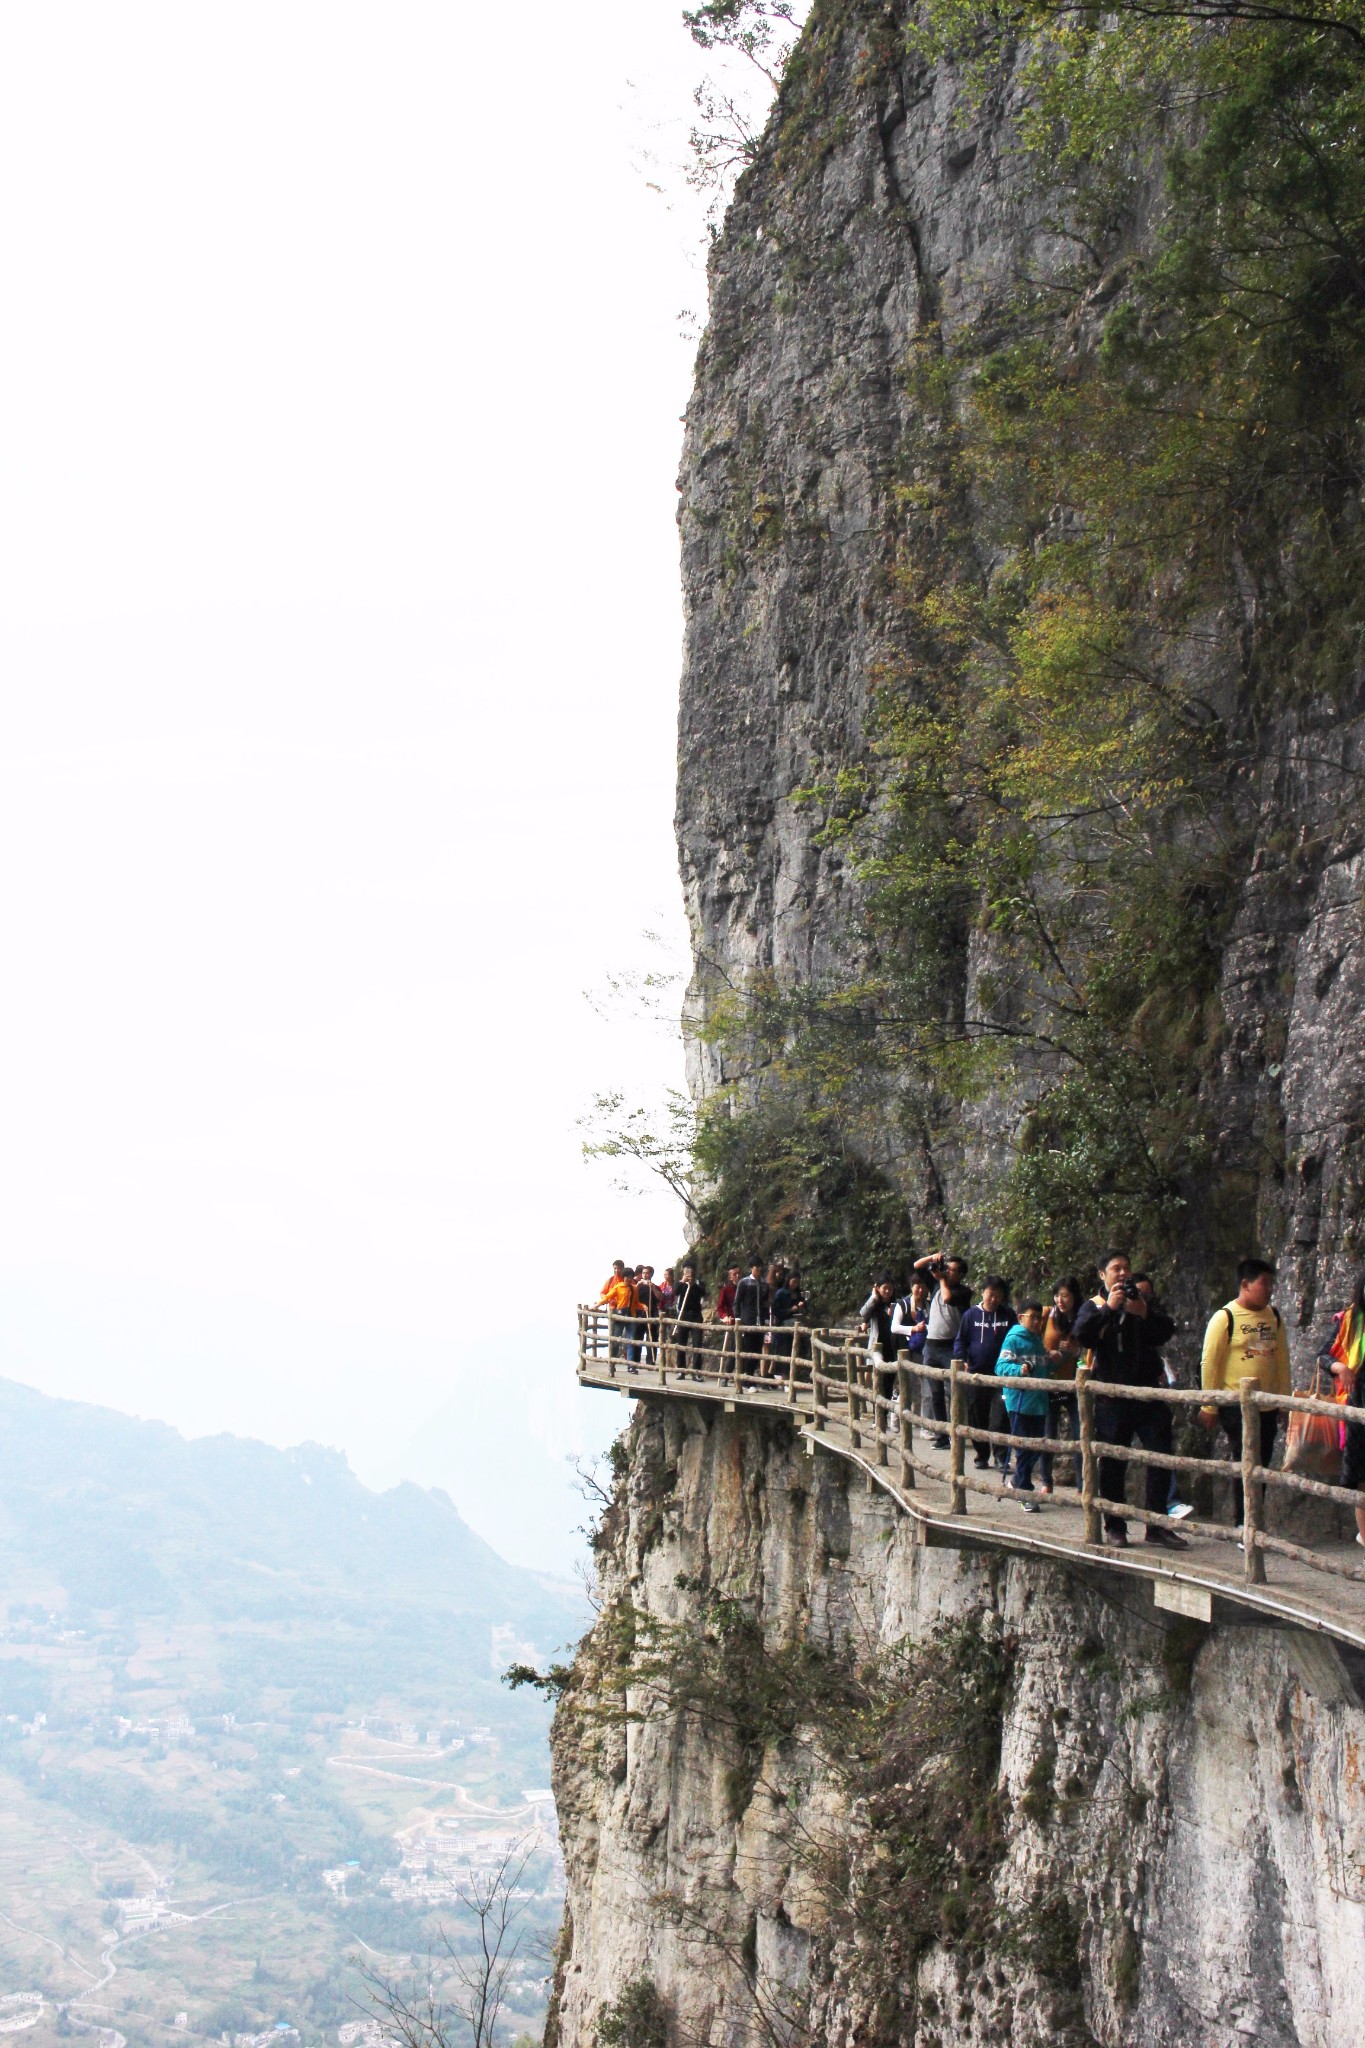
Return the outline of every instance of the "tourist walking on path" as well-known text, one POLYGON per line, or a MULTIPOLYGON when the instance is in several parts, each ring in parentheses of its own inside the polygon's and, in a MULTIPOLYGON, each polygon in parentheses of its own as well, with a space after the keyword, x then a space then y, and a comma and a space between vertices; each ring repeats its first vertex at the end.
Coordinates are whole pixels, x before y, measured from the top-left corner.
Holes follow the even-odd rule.
POLYGON ((756 1259, 751 1262, 750 1274, 738 1282, 734 1296, 734 1317, 739 1329, 740 1356, 754 1361, 752 1369, 757 1372, 761 1364, 763 1345, 763 1329, 767 1322, 770 1304, 770 1289, 765 1279, 762 1260, 756 1259))
MULTIPOLYGON (((1051 1306, 1044 1314, 1042 1341, 1048 1357, 1048 1378, 1074 1380, 1080 1349, 1071 1332, 1083 1297, 1079 1281, 1071 1275, 1053 1284, 1051 1306)), ((1055 1439, 1079 1441, 1079 1419, 1075 1392, 1051 1393, 1047 1434, 1055 1439)), ((1080 1487, 1079 1453, 1059 1458, 1056 1479, 1080 1487)), ((1044 1452, 1040 1461, 1040 1492, 1050 1496, 1054 1482, 1054 1455, 1044 1452)))
POLYGON ((876 1275, 871 1292, 859 1311, 860 1326, 866 1337, 866 1351, 875 1393, 889 1400, 893 1394, 896 1376, 893 1368, 899 1341, 893 1333, 893 1322, 895 1299, 894 1282, 887 1272, 876 1275))
POLYGON ((774 1269, 770 1306, 770 1329, 769 1344, 773 1365, 784 1364, 791 1356, 793 1341, 792 1325, 796 1318, 797 1297, 792 1285, 789 1270, 779 1263, 774 1269))
MULTIPOLYGON (((1365 1277, 1364 1273, 1358 1282, 1352 1301, 1340 1314, 1329 1354, 1331 1371, 1345 1393, 1347 1405, 1356 1410, 1365 1410, 1365 1277)), ((1357 1543, 1365 1548, 1365 1421, 1345 1424, 1340 1485, 1362 1494, 1362 1502, 1356 1507, 1357 1543)))
POLYGON ((638 1311, 636 1330, 638 1345, 636 1356, 651 1364, 657 1361, 662 1301, 662 1294, 653 1277, 654 1267, 646 1263, 639 1268, 636 1283, 638 1311))
MULTIPOLYGON (((1111 1251, 1100 1261, 1101 1291, 1081 1305, 1071 1333, 1081 1349, 1092 1352, 1095 1380, 1124 1387, 1155 1387, 1161 1379, 1160 1349, 1174 1335, 1174 1321, 1162 1310, 1149 1304, 1133 1281, 1130 1257, 1124 1252, 1111 1251)), ((1097 1394, 1094 1403, 1094 1434, 1099 1443, 1126 1448, 1135 1440, 1150 1453, 1172 1454, 1172 1421, 1167 1404, 1097 1394)), ((1099 1460, 1099 1492, 1106 1505, 1104 1529, 1106 1541, 1123 1548, 1129 1542, 1124 1512, 1127 1460, 1112 1457, 1099 1460)), ((1145 1467, 1145 1504, 1149 1514, 1165 1514, 1169 1467, 1145 1467)), ((1143 1540, 1150 1545, 1179 1551, 1188 1548, 1187 1540, 1169 1528, 1148 1523, 1143 1540)))
POLYGON ((695 1265, 688 1263, 681 1268, 681 1277, 675 1292, 673 1340, 679 1355, 681 1369, 694 1377, 698 1376, 703 1342, 702 1326, 705 1308, 705 1291, 698 1278, 695 1265))
MULTIPOLYGON (((941 1370, 948 1370, 961 1318, 971 1303, 971 1290, 966 1284, 968 1272, 966 1262, 941 1250, 916 1259, 913 1270, 931 1284, 923 1357, 924 1365, 941 1370)), ((947 1448, 948 1390, 946 1381, 925 1379, 921 1383, 921 1411, 923 1418, 939 1424, 933 1440, 937 1448, 947 1448)))
POLYGON ((609 1308, 609 1354, 613 1359, 629 1355, 629 1337, 633 1330, 637 1301, 634 1279, 623 1259, 613 1261, 612 1270, 599 1295, 599 1304, 609 1308))
MULTIPOLYGON (((967 1308, 962 1315, 951 1354, 965 1363, 970 1377, 967 1392, 968 1421, 972 1428, 1006 1434, 1010 1428, 1008 1413, 995 1382, 996 1363, 1006 1336, 1016 1324, 1016 1316, 1008 1306, 1008 1282, 997 1274, 984 1279, 980 1306, 967 1308)), ((977 1441, 973 1444, 975 1466, 982 1469, 993 1461, 1002 1472, 1009 1466, 1009 1448, 977 1441)))
MULTIPOLYGON (((1249 1256, 1237 1266, 1238 1295, 1213 1314, 1206 1328, 1201 1361, 1201 1384, 1206 1391, 1239 1389, 1243 1378, 1255 1378, 1263 1392, 1287 1395, 1292 1391, 1287 1335, 1282 1317, 1271 1301, 1277 1273, 1272 1262, 1249 1256)), ((1227 1404, 1200 1409, 1200 1418, 1211 1431, 1223 1426, 1234 1463, 1239 1465, 1242 1453, 1242 1417, 1239 1405, 1227 1404)), ((1279 1413, 1272 1409, 1260 1411, 1259 1463, 1266 1468, 1271 1464, 1279 1413)), ((1243 1487, 1239 1476, 1233 1486, 1233 1522, 1239 1525, 1244 1521, 1243 1487)))
MULTIPOLYGON (((1002 1402, 1009 1419, 1010 1434, 1016 1439, 1013 1474, 1008 1483, 1011 1491, 1023 1496, 1033 1495, 1032 1472, 1039 1453, 1030 1446, 1029 1439, 1044 1436, 1049 1412, 1049 1391, 1027 1385, 1029 1378, 1050 1378, 1050 1365, 1042 1339, 1044 1323, 1042 1305, 1034 1299, 1023 1302, 1001 1345, 995 1369, 1002 1386, 1002 1402)), ((1025 1513, 1039 1513, 1038 1501, 1025 1497, 1020 1501, 1025 1513)))
MULTIPOLYGON (((907 1293, 897 1299, 892 1312, 891 1332, 899 1356, 903 1351, 911 1367, 922 1361, 927 1332, 929 1289, 924 1279, 914 1277, 907 1293)), ((922 1415, 932 1415, 932 1405, 926 1406, 924 1400, 925 1390, 932 1384, 922 1378, 919 1384, 919 1410, 922 1415)), ((912 1413, 914 1406, 912 1389, 912 1413)))

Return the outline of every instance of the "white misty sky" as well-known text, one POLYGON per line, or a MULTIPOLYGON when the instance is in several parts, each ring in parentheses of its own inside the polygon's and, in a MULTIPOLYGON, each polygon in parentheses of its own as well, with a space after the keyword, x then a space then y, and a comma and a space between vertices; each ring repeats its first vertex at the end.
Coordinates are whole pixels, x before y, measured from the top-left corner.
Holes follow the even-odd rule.
POLYGON ((625 1413, 573 1387, 573 1306, 617 1254, 672 1259, 681 1221, 663 1193, 628 1201, 580 1157, 576 1121, 596 1088, 658 1094, 680 1076, 667 1035, 597 1019, 581 991, 645 960, 644 929, 681 941, 671 824, 679 634, 674 482, 692 351, 678 314, 703 305, 697 205, 649 155, 677 156, 699 60, 679 24, 680 0, 525 1, 514 10, 447 4, 99 4, 7 10, 0 26, 0 251, 8 312, 0 338, 0 952, 0 1372, 47 1390, 206 1430, 339 1444, 365 1480, 438 1482, 508 1556, 565 1570, 576 1518, 561 1454, 606 1442, 625 1413))

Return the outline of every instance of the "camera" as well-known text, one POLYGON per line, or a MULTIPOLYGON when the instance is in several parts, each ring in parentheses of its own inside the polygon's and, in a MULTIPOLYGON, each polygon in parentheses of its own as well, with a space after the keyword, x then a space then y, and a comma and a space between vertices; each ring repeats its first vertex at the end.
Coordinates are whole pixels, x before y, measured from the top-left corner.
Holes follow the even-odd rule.
POLYGON ((1141 1290, 1137 1284, 1130 1280, 1123 1284, 1123 1292, 1126 1299, 1131 1300, 1139 1298, 1141 1290))

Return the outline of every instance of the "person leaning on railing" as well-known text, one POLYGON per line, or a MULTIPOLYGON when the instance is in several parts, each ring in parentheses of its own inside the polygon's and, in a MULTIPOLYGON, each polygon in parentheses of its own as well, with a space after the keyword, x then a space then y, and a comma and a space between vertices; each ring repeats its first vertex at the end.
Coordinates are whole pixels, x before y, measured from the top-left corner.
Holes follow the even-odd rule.
MULTIPOLYGON (((1206 1327, 1201 1362, 1201 1384, 1206 1391, 1237 1389, 1245 1378, 1258 1379, 1261 1392, 1289 1395, 1292 1390, 1287 1335, 1282 1318, 1271 1300, 1277 1274, 1273 1263, 1250 1256, 1237 1265, 1238 1294, 1214 1313, 1206 1327)), ((1238 1405, 1216 1405, 1200 1409, 1200 1420, 1213 1432, 1221 1424, 1226 1434, 1234 1463, 1240 1463, 1242 1452, 1242 1417, 1238 1405)), ((1275 1409, 1260 1410, 1259 1464, 1270 1467, 1279 1417, 1275 1409)), ((1244 1518, 1243 1488, 1239 1476, 1233 1487, 1233 1523, 1240 1526, 1244 1518)))
MULTIPOLYGON (((1331 1371, 1346 1394, 1346 1405, 1357 1410, 1365 1409, 1365 1277, 1364 1273, 1359 1280, 1351 1303, 1339 1316, 1329 1355, 1331 1371)), ((1345 1425, 1340 1486, 1360 1492, 1363 1501, 1355 1509, 1357 1528, 1356 1543, 1365 1548, 1365 1422, 1349 1422, 1345 1425)))
MULTIPOLYGON (((1071 1333, 1081 1349, 1091 1352, 1095 1381, 1139 1388, 1155 1387, 1161 1378, 1161 1347, 1174 1335, 1174 1322, 1162 1309, 1148 1303, 1134 1283, 1129 1254, 1112 1250, 1100 1261, 1101 1292, 1080 1306, 1071 1333)), ((1165 1403, 1096 1394, 1094 1402, 1094 1436, 1099 1443, 1127 1447, 1135 1440, 1150 1453, 1172 1454, 1172 1420, 1165 1403)), ((1128 1461, 1118 1458, 1099 1459, 1099 1493, 1108 1506, 1104 1516, 1105 1541, 1121 1548, 1128 1544, 1127 1521, 1122 1513, 1128 1461)), ((1164 1514, 1168 1487, 1168 1467, 1146 1466, 1145 1505, 1149 1514, 1164 1514)), ((1172 1529, 1148 1523, 1144 1536, 1146 1544, 1169 1549, 1185 1550, 1189 1543, 1172 1529)))

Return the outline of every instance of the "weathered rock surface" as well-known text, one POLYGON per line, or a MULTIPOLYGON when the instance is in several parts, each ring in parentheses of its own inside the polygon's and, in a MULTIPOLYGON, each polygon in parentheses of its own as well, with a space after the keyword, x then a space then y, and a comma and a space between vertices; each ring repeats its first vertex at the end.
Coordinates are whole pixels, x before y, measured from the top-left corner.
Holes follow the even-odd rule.
MULTIPOLYGON (((798 1638, 862 1661, 880 1644, 923 1641, 949 1621, 1010 1645, 1011 1675, 998 1763, 1005 1826, 991 1885, 1002 1934, 982 1952, 937 1942, 900 1998, 900 2037, 920 2048, 1092 2041, 1110 2048, 1354 2048, 1365 2006, 1365 1711, 1338 1653, 1324 1641, 1290 1632, 1163 1625, 1144 1586, 1121 1604, 1095 1580, 1045 1565, 917 1547, 892 1505, 835 1456, 809 1457, 784 1423, 651 1399, 632 1428, 630 1471, 603 1556, 604 1635, 630 1606, 696 1633, 713 1589, 743 1597, 773 1647, 798 1638), (1035 1950, 1021 1937, 1041 1931, 1059 1938, 1035 1950)), ((770 1746, 752 1784, 727 1720, 665 1709, 633 1723, 592 1675, 605 1644, 590 1637, 555 1730, 555 1785, 569 1873, 568 1940, 560 1974, 559 2037, 565 2048, 589 2048, 603 2008, 643 1977, 657 1989, 674 2041, 719 2042, 881 2039, 868 2007, 877 1961, 845 1936, 831 1946, 830 1893, 817 1881, 809 1845, 836 1836, 856 1844, 862 1826, 804 1736, 770 1746)))
MULTIPOLYGON (((672 2045, 904 2040, 919 2048, 1056 2041, 1116 2048, 1348 2048, 1365 2015, 1365 1711, 1337 1651, 1293 1632, 1165 1628, 1143 1588, 1127 1600, 1093 1576, 976 1553, 916 1549, 893 1508, 828 1455, 809 1460, 783 1425, 652 1399, 632 1429, 628 1478, 601 1551, 606 1608, 556 1720, 555 1776, 570 1882, 555 2028, 564 2048, 591 2048, 604 2011, 642 1979, 656 1987, 672 2045), (774 1651, 798 1639, 853 1662, 882 1645, 931 1645, 949 1625, 1009 1651, 985 1937, 933 1940, 894 1987, 811 1847, 843 1844, 856 1889, 877 1884, 868 1820, 808 1729, 770 1746, 755 1773, 726 1717, 616 1699, 608 1681, 613 1647, 633 1608, 699 1636, 715 1590, 746 1601, 774 1651)), ((950 70, 922 71, 896 45, 905 0, 817 0, 799 120, 777 123, 740 190, 712 259, 710 326, 700 353, 679 488, 687 641, 679 724, 678 845, 695 955, 692 1006, 762 970, 792 984, 847 970, 857 938, 858 884, 799 790, 866 755, 869 702, 902 628, 889 595, 900 493, 928 457, 906 356, 933 322, 949 337, 1027 278, 1047 279, 1070 261, 1053 194, 1038 190, 1012 146, 1010 81, 972 108, 950 70)), ((1221 963, 1223 1031, 1214 1081, 1220 1163, 1245 1179, 1263 1247, 1280 1253, 1297 1364, 1307 1364, 1365 1257, 1364 706, 1347 702, 1286 714, 1268 740, 1250 861, 1221 963)), ((1007 1090, 935 1158, 897 1163, 912 1216, 927 1220, 942 1190, 959 1213, 1011 1139, 1007 1090)), ((1244 617, 1211 621, 1209 666, 1234 665, 1244 617)), ((698 1041, 693 1080, 703 1093, 724 1078, 723 1051, 698 1041)))
MULTIPOLYGON (((921 474, 925 431, 906 364, 917 335, 936 322, 949 340, 1023 281, 1055 277, 1075 253, 1056 225, 1065 201, 1043 188, 1013 143, 1010 81, 974 106, 949 67, 926 71, 898 52, 893 32, 907 6, 824 0, 812 16, 820 53, 802 81, 802 118, 777 125, 741 187, 712 260, 710 325, 699 355, 680 478, 682 559, 688 626, 680 708, 677 836, 695 960, 691 1007, 762 969, 789 983, 847 970, 855 941, 857 890, 842 847, 817 843, 824 816, 797 794, 832 771, 866 759, 869 702, 902 630, 889 579, 898 541, 897 492, 921 474)), ((1218 1158, 1226 1186, 1246 1186, 1242 1214, 1257 1210, 1259 1245, 1285 1258, 1296 1365, 1306 1368, 1365 1257, 1365 991, 1361 781, 1365 758, 1365 700, 1298 710, 1268 737, 1252 858, 1221 966, 1224 1031, 1215 1085, 1218 1158)), ((932 1229, 943 1192, 958 1215, 972 1211, 972 1180, 992 1172, 1008 1148, 1016 1110, 1006 1089, 939 1140, 939 1157, 879 1161, 902 1184, 912 1216, 932 1229)), ((1246 618, 1215 619, 1201 664, 1231 675, 1246 618)), ((692 1078, 704 1093, 724 1076, 723 1052, 698 1042, 692 1078)), ((1150 202, 1139 195, 1131 235, 1140 240, 1150 202)), ((971 961, 959 965, 964 998, 970 1001, 971 961)), ((1196 1261, 1204 1218, 1190 1214, 1196 1261)))

